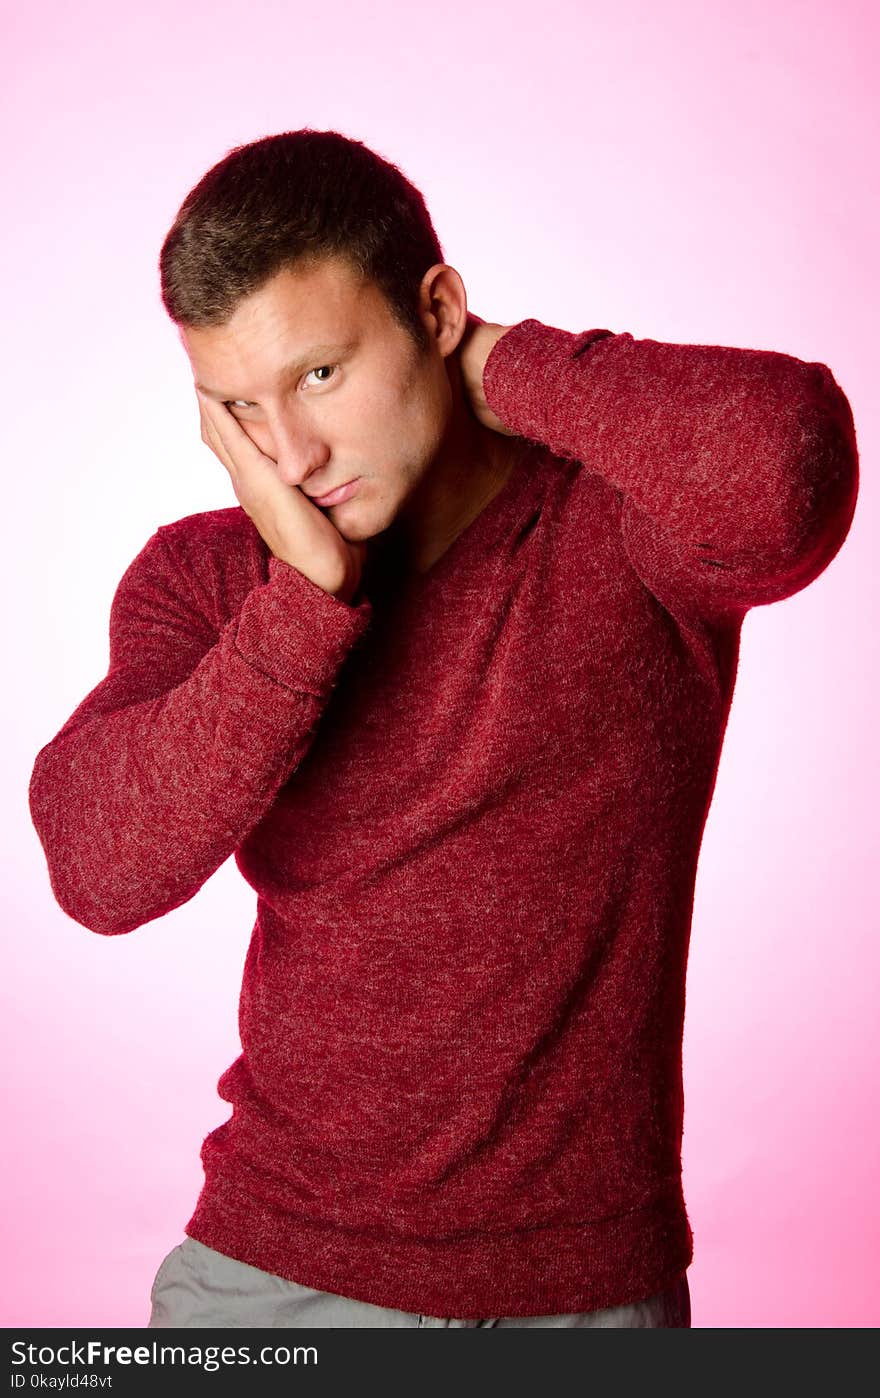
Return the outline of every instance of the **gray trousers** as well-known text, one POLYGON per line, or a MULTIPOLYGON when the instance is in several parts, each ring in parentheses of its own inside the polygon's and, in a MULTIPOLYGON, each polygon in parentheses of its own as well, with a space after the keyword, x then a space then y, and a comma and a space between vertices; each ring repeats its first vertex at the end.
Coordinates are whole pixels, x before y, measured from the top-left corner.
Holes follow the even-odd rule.
POLYGON ((691 1328, 690 1297, 686 1271, 658 1294, 634 1303, 582 1313, 476 1319, 458 1319, 405 1312, 310 1288, 263 1271, 218 1252, 187 1236, 161 1262, 151 1289, 151 1315, 147 1328, 476 1328, 488 1327, 635 1328, 691 1328))

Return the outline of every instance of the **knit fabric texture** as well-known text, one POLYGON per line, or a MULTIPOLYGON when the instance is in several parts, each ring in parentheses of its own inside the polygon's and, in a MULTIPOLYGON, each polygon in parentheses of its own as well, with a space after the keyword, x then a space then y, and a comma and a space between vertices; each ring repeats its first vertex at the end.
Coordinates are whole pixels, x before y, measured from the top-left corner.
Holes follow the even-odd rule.
POLYGON ((495 343, 482 375, 488 405, 524 445, 521 461, 497 494, 426 573, 377 569, 347 605, 274 556, 240 507, 201 512, 157 528, 121 578, 111 606, 109 671, 35 759, 29 803, 57 903, 71 919, 103 936, 129 933, 183 905, 230 855, 258 896, 238 1010, 242 1052, 218 1080, 230 1114, 202 1143, 205 1183, 184 1232, 209 1247, 288 1280, 395 1309, 466 1318, 582 1311, 634 1302, 662 1289, 692 1261, 694 1239, 682 1192, 682 1046, 687 961, 697 864, 736 676, 742 622, 748 608, 785 599, 815 580, 843 545, 858 495, 858 455, 850 403, 826 366, 765 350, 663 343, 598 328, 576 334, 527 318, 495 343))

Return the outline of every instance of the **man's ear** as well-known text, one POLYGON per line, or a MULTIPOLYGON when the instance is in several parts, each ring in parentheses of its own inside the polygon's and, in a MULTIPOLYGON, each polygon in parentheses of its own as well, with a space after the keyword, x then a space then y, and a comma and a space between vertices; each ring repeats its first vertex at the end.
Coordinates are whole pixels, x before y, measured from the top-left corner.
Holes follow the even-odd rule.
POLYGON ((445 357, 457 349, 467 328, 467 296, 463 280, 457 270, 449 264, 437 263, 427 270, 421 282, 419 299, 420 315, 431 341, 435 343, 440 353, 445 357))

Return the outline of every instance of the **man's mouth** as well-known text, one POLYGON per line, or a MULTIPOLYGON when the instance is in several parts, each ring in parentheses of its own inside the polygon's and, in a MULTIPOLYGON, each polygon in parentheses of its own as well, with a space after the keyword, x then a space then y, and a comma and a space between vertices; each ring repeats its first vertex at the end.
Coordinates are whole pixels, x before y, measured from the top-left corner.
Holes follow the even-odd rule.
POLYGON ((320 507, 326 507, 341 503, 350 498, 355 493, 360 478, 355 478, 350 481, 321 496, 311 496, 313 503, 320 507))

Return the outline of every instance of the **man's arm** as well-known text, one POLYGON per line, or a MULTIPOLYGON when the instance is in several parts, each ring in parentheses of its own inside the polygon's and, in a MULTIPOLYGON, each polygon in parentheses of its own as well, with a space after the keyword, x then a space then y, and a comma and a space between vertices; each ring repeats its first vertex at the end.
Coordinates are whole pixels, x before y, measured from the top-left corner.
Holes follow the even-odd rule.
POLYGON ((279 789, 304 757, 344 659, 370 621, 371 605, 348 606, 287 563, 270 554, 268 581, 250 589, 238 611, 218 633, 204 613, 168 542, 174 526, 163 526, 152 536, 121 578, 111 606, 109 671, 36 758, 29 789, 30 811, 45 853, 54 895, 67 915, 95 932, 110 935, 128 932, 188 901, 236 848, 273 802, 279 789))
POLYGON ((850 404, 826 366, 772 351, 656 342, 600 329, 575 334, 528 319, 509 327, 478 324, 462 357, 470 354, 469 376, 482 352, 481 387, 486 407, 508 431, 547 445, 555 455, 581 461, 622 494, 622 537, 634 569, 659 600, 704 614, 740 618, 749 607, 787 598, 811 583, 837 554, 850 528, 858 491, 858 452, 850 404))

